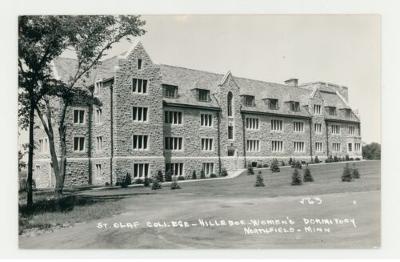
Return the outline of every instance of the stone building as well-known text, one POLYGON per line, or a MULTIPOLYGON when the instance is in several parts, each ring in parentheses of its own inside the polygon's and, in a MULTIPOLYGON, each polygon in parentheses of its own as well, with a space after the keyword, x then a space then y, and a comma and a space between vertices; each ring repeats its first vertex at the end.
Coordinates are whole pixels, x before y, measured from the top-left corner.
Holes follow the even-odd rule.
MULTIPOLYGON (((360 119, 348 104, 348 87, 322 82, 299 84, 297 79, 289 79, 283 84, 273 83, 237 77, 228 72, 224 75, 174 66, 153 63, 141 43, 136 43, 131 50, 123 55, 105 60, 86 80, 95 96, 102 102, 101 107, 84 105, 77 101, 67 112, 68 125, 67 148, 66 186, 115 184, 117 177, 129 173, 134 178, 152 177, 159 171, 169 170, 175 175, 190 176, 195 169, 198 175, 202 169, 208 177, 212 172, 218 174, 224 167, 229 171, 243 168, 248 165, 269 164, 273 158, 286 161, 290 158, 309 161, 317 156, 321 161, 330 156, 361 158, 361 144, 360 119)), ((48 187, 54 185, 46 135, 40 128, 35 134, 38 149, 34 159, 34 178, 38 187, 48 187)), ((61 80, 67 79, 76 65, 76 60, 67 58, 59 58, 54 63, 54 73, 61 80)))

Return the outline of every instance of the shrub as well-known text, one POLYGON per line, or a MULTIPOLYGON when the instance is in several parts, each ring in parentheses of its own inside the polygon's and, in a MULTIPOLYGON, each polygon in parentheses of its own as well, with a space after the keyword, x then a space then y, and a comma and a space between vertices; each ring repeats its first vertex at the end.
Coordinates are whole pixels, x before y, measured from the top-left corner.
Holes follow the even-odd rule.
POLYGON ((350 161, 354 161, 354 158, 350 158, 350 161))
POLYGON ((210 178, 217 178, 217 175, 214 173, 213 172, 210 176, 210 178))
POLYGON ((270 166, 266 163, 264 164, 263 165, 264 168, 268 168, 270 166))
POLYGON ((306 168, 304 170, 303 181, 306 182, 313 182, 314 180, 311 174, 311 172, 308 166, 306 166, 306 168))
POLYGON ((333 162, 333 159, 331 155, 325 160, 325 163, 329 163, 333 162))
POLYGON ((302 163, 300 161, 296 161, 294 164, 294 168, 301 169, 302 169, 302 163))
POLYGON ((255 187, 263 187, 265 186, 264 181, 262 176, 261 171, 259 171, 256 177, 256 180, 255 187))
POLYGON ((261 164, 257 164, 257 168, 262 168, 262 164, 260 163, 261 164))
POLYGON ((271 164, 270 169, 273 173, 278 172, 280 172, 280 167, 279 169, 278 161, 277 159, 273 159, 273 160, 271 164))
POLYGON ((140 178, 139 178, 135 180, 135 184, 144 184, 144 180, 143 180, 140 178))
POLYGON ((197 179, 196 171, 194 170, 193 169, 192 175, 192 179, 197 179))
POLYGON ((352 174, 352 178, 359 179, 360 177, 360 176, 359 172, 354 163, 353 162, 352 174))
POLYGON ((291 166, 292 168, 293 160, 291 157, 288 162, 289 166, 291 166))
POLYGON ((200 177, 200 179, 205 179, 206 178, 204 170, 201 170, 200 177))
POLYGON ((318 157, 319 156, 315 156, 314 163, 318 163, 317 164, 321 162, 318 157))
POLYGON ((145 187, 149 187, 151 183, 151 179, 147 177, 145 177, 144 182, 145 183, 143 183, 145 187))
POLYGON ((185 180, 185 177, 180 175, 180 177, 179 175, 177 179, 180 180, 185 180))
POLYGON ((161 170, 160 169, 157 173, 156 179, 160 182, 164 182, 164 178, 163 174, 161 170))
POLYGON ((286 164, 282 159, 281 164, 281 166, 286 166, 286 164))
POLYGON ((291 185, 302 185, 302 177, 298 169, 299 168, 295 168, 292 175, 292 181, 291 185))
POLYGON ((350 159, 349 155, 346 154, 345 159, 345 161, 350 161, 350 159))
POLYGON ((254 175, 254 171, 252 166, 249 166, 247 170, 247 175, 254 175))
POLYGON ((228 176, 228 173, 226 169, 224 168, 223 167, 221 174, 222 177, 224 177, 228 176))
POLYGON ((174 179, 171 184, 170 189, 171 187, 171 190, 181 189, 181 188, 176 179, 174 179))
POLYGON ((360 161, 361 159, 357 157, 358 158, 355 158, 356 161, 360 161))
POLYGON ((132 183, 132 179, 130 174, 128 173, 123 177, 119 177, 121 178, 117 179, 117 183, 116 184, 117 186, 121 186, 122 188, 126 188, 132 183))
POLYGON ((346 164, 343 171, 342 177, 341 177, 343 182, 351 182, 352 180, 352 176, 351 171, 348 164, 346 164))
POLYGON ((159 183, 158 179, 155 179, 152 184, 152 185, 151 189, 154 190, 162 189, 160 188, 162 187, 160 181, 159 183))
POLYGON ((307 164, 306 161, 302 160, 301 163, 301 164, 305 164, 303 165, 307 164))
POLYGON ((105 182, 105 186, 110 186, 110 183, 109 182, 105 182))
POLYGON ((168 170, 167 172, 166 170, 165 177, 165 181, 169 182, 172 181, 172 175, 170 170, 168 170))

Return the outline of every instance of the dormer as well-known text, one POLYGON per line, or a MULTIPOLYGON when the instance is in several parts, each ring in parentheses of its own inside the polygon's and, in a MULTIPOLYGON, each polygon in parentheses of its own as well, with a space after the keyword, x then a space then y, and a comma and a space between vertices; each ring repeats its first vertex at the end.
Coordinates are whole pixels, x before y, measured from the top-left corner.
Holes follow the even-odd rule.
POLYGON ((178 96, 178 86, 174 85, 164 84, 162 84, 163 92, 163 96, 166 98, 177 98, 178 96))
POLYGON ((242 104, 247 107, 255 107, 255 96, 249 95, 241 95, 242 100, 242 104))
POLYGON ((191 90, 195 93, 194 94, 198 101, 203 102, 209 102, 211 101, 210 90, 207 89, 195 88, 191 90))
POLYGON ((340 108, 340 109, 343 113, 345 118, 349 118, 347 119, 351 118, 351 109, 347 107, 343 108, 340 108))
POLYGON ((290 101, 287 101, 290 111, 295 112, 299 112, 300 110, 300 102, 296 101, 292 101, 294 100, 290 101))
POLYGON ((336 108, 337 107, 331 106, 327 106, 325 107, 326 109, 327 114, 331 116, 335 116, 337 115, 336 108))

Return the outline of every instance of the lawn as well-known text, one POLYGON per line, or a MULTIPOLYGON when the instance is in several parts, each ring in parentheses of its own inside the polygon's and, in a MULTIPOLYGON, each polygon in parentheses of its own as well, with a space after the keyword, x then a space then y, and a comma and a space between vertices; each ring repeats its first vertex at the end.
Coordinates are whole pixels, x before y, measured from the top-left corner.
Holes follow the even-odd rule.
MULTIPOLYGON (((29 241, 30 237, 23 235, 20 239, 20 247, 25 248, 372 248, 380 245, 380 161, 356 162, 362 178, 349 182, 340 182, 344 163, 314 165, 310 167, 315 182, 297 186, 290 186, 293 168, 282 168, 280 173, 272 173, 267 169, 260 169, 266 187, 253 187, 257 177, 244 174, 234 179, 201 181, 197 182, 181 183, 182 190, 172 190, 165 186, 160 190, 153 191, 149 188, 136 188, 105 190, 84 190, 77 195, 89 199, 112 199, 109 205, 101 204, 100 210, 111 208, 112 216, 105 214, 98 216, 96 206, 85 215, 85 222, 67 229, 62 229, 35 237, 35 241, 29 241), (357 224, 356 228, 351 225, 331 225, 329 233, 309 233, 304 230, 295 233, 245 234, 245 226, 223 227, 225 226, 180 228, 166 227, 148 227, 146 223, 168 222, 180 220, 194 223, 201 219, 208 221, 266 219, 283 219, 288 217, 296 221, 299 225, 303 218, 354 218, 357 224), (96 227, 99 222, 111 225, 116 222, 131 223, 140 222, 140 227, 131 230, 118 228, 100 229, 96 227), (318 197, 323 203, 313 205, 299 203, 305 197, 318 197)), ((42 215, 41 219, 51 221, 53 218, 42 215)), ((85 206, 77 214, 84 212, 85 206)), ((76 212, 74 209, 65 213, 76 212)), ((260 171, 255 169, 256 174, 260 171)))

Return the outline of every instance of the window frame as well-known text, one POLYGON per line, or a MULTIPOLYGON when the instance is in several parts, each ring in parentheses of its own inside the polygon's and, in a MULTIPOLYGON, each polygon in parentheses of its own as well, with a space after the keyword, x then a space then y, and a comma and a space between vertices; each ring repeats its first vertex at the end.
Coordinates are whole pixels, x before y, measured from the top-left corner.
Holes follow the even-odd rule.
POLYGON ((207 112, 200 112, 200 127, 205 128, 212 128, 214 125, 214 114, 207 112), (210 122, 212 124, 208 125, 203 125, 205 124, 202 124, 206 122, 210 122), (205 121, 206 117, 204 117, 204 122, 202 116, 207 116, 207 121, 205 121))
POLYGON ((182 137, 174 136, 170 136, 168 137, 164 137, 164 142, 163 140, 164 146, 164 150, 167 151, 176 151, 180 152, 184 151, 184 138, 182 137), (175 145, 178 145, 176 148, 178 149, 175 149, 175 145), (176 140, 177 143, 175 143, 175 138, 176 140), (179 148, 179 146, 180 145, 181 148, 179 148), (172 144, 172 148, 171 146, 172 144))
POLYGON ((298 133, 304 133, 305 131, 305 125, 304 121, 300 121, 296 120, 297 121, 293 121, 293 132, 298 133), (296 130, 296 124, 300 124, 299 127, 300 125, 301 129, 300 131, 296 130))
POLYGON ((206 152, 213 152, 215 147, 214 138, 212 137, 201 137, 200 140, 200 147, 201 151, 206 152), (210 144, 211 141, 211 146, 210 144), (204 140, 204 144, 203 142, 204 140))
POLYGON ((141 95, 148 95, 149 93, 150 80, 149 79, 139 78, 132 77, 131 80, 131 92, 132 94, 141 95), (142 84, 140 89, 141 91, 142 92, 138 92, 139 82, 140 80, 142 84), (142 87, 145 87, 146 92, 143 92, 144 88, 142 87), (135 88, 133 88, 134 84, 135 82, 135 88), (143 84, 146 83, 145 85, 143 84))
POLYGON ((279 133, 284 132, 284 121, 281 119, 270 119, 270 131, 273 132, 279 133), (274 124, 273 126, 273 121, 277 121, 281 123, 281 124, 277 126, 281 126, 281 129, 277 129, 279 130, 273 128, 274 124))
POLYGON ((74 107, 73 110, 73 124, 76 125, 85 125, 86 123, 86 110, 87 109, 83 108, 74 107), (78 112, 77 118, 78 122, 75 121, 75 112, 78 112), (82 123, 81 120, 81 112, 83 112, 82 123))
POLYGON ((149 121, 149 107, 143 106, 132 106, 132 118, 131 118, 134 123, 148 123, 149 121), (142 112, 141 117, 142 120, 138 120, 139 113, 139 109, 141 109, 142 112), (145 115, 146 119, 147 120, 143 120, 145 115), (136 109, 136 113, 135 115, 135 110, 133 109, 136 109), (143 113, 146 111, 146 114, 143 113))
POLYGON ((138 134, 132 134, 132 150, 137 151, 148 151, 150 147, 150 135, 138 134), (135 146, 135 137, 137 137, 136 145, 136 149, 135 146), (141 142, 142 147, 140 149, 138 146, 141 142), (141 140, 142 141, 139 141, 140 137, 142 137, 141 140), (146 147, 143 146, 146 145, 146 147), (145 138, 146 136, 146 140, 145 138))
POLYGON ((85 152, 86 150, 86 137, 84 136, 74 136, 73 139, 73 151, 78 153, 85 152), (79 139, 78 142, 78 148, 76 151, 75 146, 75 139, 79 139), (83 139, 83 147, 84 148, 80 149, 81 143, 81 139, 83 139))

